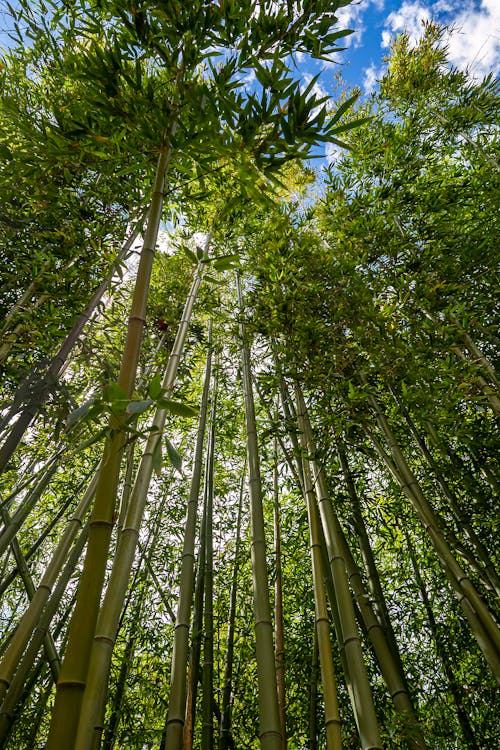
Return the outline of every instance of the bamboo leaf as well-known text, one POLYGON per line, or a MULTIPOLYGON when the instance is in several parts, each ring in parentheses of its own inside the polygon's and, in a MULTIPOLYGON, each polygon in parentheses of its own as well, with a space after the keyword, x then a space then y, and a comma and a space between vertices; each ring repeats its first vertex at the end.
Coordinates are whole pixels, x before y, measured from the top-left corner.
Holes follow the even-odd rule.
POLYGON ((167 437, 165 437, 165 441, 167 450, 168 457, 171 463, 178 471, 182 471, 182 461, 183 461, 182 457, 174 447, 167 437))
POLYGON ((193 417, 197 415, 198 411, 197 409, 186 404, 168 399, 159 398, 158 403, 159 407, 167 410, 176 415, 189 418, 193 417))

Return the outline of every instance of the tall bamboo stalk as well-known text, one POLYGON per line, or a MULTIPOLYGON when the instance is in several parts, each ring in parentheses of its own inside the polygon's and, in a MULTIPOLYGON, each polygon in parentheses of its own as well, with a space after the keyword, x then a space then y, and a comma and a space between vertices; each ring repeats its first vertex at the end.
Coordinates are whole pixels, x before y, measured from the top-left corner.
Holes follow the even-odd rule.
POLYGON ((457 716, 468 750, 480 750, 475 738, 468 714, 463 704, 463 700, 459 686, 453 671, 452 664, 444 640, 441 635, 420 570, 413 545, 407 531, 403 530, 416 582, 425 608, 430 630, 434 640, 437 654, 441 662, 455 706, 457 716))
POLYGON ((483 564, 486 577, 486 585, 492 587, 498 597, 500 595, 500 577, 485 547, 472 527, 462 509, 459 500, 447 482, 428 448, 425 440, 417 428, 410 414, 393 388, 389 388, 395 399, 422 454, 433 472, 459 527, 464 533, 477 554, 479 561, 483 564))
POLYGON ((202 727, 201 738, 203 750, 214 750, 213 694, 214 682, 213 678, 214 668, 214 641, 213 592, 213 512, 214 490, 215 443, 216 431, 217 397, 217 370, 216 368, 214 383, 205 476, 206 488, 206 513, 205 536, 203 542, 205 546, 204 583, 204 594, 205 600, 203 630, 203 659, 202 682, 202 727))
MULTIPOLYGON (((10 458, 16 449, 29 426, 49 396, 52 389, 57 383, 72 350, 86 325, 109 287, 112 278, 117 268, 127 255, 137 238, 142 227, 144 216, 139 221, 122 247, 108 275, 97 288, 84 309, 77 319, 58 350, 44 375, 38 380, 20 385, 19 392, 14 399, 14 404, 21 403, 24 399, 23 393, 26 389, 29 395, 28 400, 14 424, 11 428, 9 434, 0 448, 0 473, 4 471, 10 458)), ((14 416, 14 411, 9 418, 14 416)))
MULTIPOLYGON (((246 421, 252 539, 252 567, 254 602, 254 611, 259 711, 259 737, 262 750, 281 750, 282 741, 280 728, 279 709, 277 693, 273 639, 273 631, 269 598, 269 588, 266 555, 266 547, 263 512, 259 457, 252 383, 250 354, 244 325, 241 319, 240 328, 242 355, 242 379, 244 392, 246 421)), ((240 278, 236 276, 240 315, 243 307, 240 278)))
POLYGON ((0 700, 4 695, 24 650, 33 632, 37 625, 44 607, 51 594, 62 567, 67 558, 77 532, 82 528, 83 519, 89 507, 95 492, 98 474, 96 474, 90 483, 58 543, 50 562, 45 571, 27 609, 23 615, 4 655, 0 664, 0 700))
POLYGON ((196 444, 193 462, 192 475, 188 502, 181 563, 181 569, 177 610, 172 659, 168 710, 166 723, 165 750, 182 750, 186 707, 186 683, 189 641, 189 631, 194 581, 196 527, 202 468, 202 457, 208 407, 212 360, 212 328, 210 324, 204 380, 200 409, 196 444))
POLYGON ((241 480, 235 536, 235 549, 231 585, 225 660, 223 694, 222 698, 220 732, 220 750, 228 750, 235 747, 231 732, 232 718, 232 695, 235 630, 239 565, 242 511, 246 473, 246 461, 241 480))
POLYGON ((23 688, 36 658, 43 640, 47 637, 49 626, 60 605, 60 603, 80 557, 88 536, 88 526, 85 526, 73 547, 50 598, 45 606, 33 632, 33 635, 26 650, 16 666, 16 672, 10 684, 0 708, 0 740, 4 738, 4 733, 8 731, 12 720, 13 713, 22 694, 23 688))
MULTIPOLYGON (((361 643, 356 621, 353 603, 349 590, 344 549, 327 489, 326 481, 322 471, 314 461, 310 461, 313 483, 316 491, 334 584, 340 622, 342 640, 349 669, 349 674, 353 689, 354 710, 357 720, 361 743, 363 750, 382 750, 382 745, 370 687, 361 647, 361 643)), ((314 445, 312 432, 300 386, 296 386, 297 415, 299 422, 299 428, 305 437, 304 445, 309 456, 314 455, 314 445)))
POLYGON ((323 689, 326 738, 328 750, 341 750, 342 746, 341 731, 341 723, 338 703, 336 679, 333 662, 330 638, 330 628, 323 577, 321 547, 313 484, 310 464, 305 454, 309 450, 306 435, 302 430, 301 439, 303 454, 302 460, 304 483, 304 492, 307 508, 309 527, 315 608, 316 628, 319 659, 323 689))
POLYGON ((274 545, 276 574, 275 579, 275 632, 276 666, 278 699, 280 715, 280 723, 282 738, 282 750, 287 750, 286 719, 285 661, 283 602, 283 587, 280 520, 279 505, 279 490, 277 440, 275 437, 274 445, 273 489, 274 499, 274 545))
MULTIPOLYGON (((96 489, 94 508, 92 514, 87 551, 76 603, 69 631, 68 643, 58 683, 46 750, 59 750, 72 747, 76 734, 92 645, 98 614, 112 532, 121 460, 124 445, 123 418, 110 419, 110 435, 105 444, 102 465, 96 489)), ((140 257, 118 382, 126 397, 130 398, 132 394, 145 321, 149 285, 162 211, 165 176, 170 162, 172 151, 172 141, 177 125, 176 115, 170 125, 168 134, 164 135, 156 171, 149 214, 142 251, 140 257)))
POLYGON ((425 497, 415 477, 409 468, 400 448, 378 403, 374 396, 370 394, 369 401, 375 411, 378 423, 390 448, 392 460, 388 459, 373 433, 369 433, 378 452, 412 504, 420 520, 428 534, 446 575, 456 593, 458 599, 487 662, 495 676, 500 682, 500 632, 487 607, 454 557, 442 533, 436 514, 425 497))
MULTIPOLYGON (((108 585, 101 609, 89 660, 88 677, 83 684, 81 714, 75 745, 80 750, 91 747, 95 724, 102 704, 105 700, 112 654, 120 612, 124 601, 138 541, 140 527, 146 506, 148 491, 154 467, 154 458, 161 442, 168 410, 160 408, 156 411, 149 437, 138 468, 123 527, 119 532, 119 538, 108 585)), ((170 395, 173 389, 179 363, 183 352, 193 310, 206 265, 203 261, 207 256, 212 237, 210 232, 207 236, 202 261, 198 264, 167 365, 162 385, 166 395, 170 395)))

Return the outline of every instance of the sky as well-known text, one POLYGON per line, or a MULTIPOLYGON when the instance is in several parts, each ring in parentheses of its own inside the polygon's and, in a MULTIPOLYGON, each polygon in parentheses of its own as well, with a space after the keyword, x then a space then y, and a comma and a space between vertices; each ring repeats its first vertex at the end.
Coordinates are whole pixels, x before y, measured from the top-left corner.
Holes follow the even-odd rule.
MULTIPOLYGON (((359 86, 364 94, 371 92, 384 71, 383 57, 388 53, 391 41, 397 34, 406 30, 415 41, 422 34, 422 21, 433 19, 456 31, 448 37, 450 63, 461 69, 468 68, 473 75, 479 78, 491 71, 496 74, 500 73, 500 0, 365 0, 360 0, 336 11, 340 27, 355 29, 355 33, 346 39, 347 49, 338 56, 339 63, 326 66, 319 81, 328 91, 332 77, 329 68, 333 71, 340 70, 343 79, 351 86, 359 86)), ((318 65, 315 72, 322 66, 318 65)))

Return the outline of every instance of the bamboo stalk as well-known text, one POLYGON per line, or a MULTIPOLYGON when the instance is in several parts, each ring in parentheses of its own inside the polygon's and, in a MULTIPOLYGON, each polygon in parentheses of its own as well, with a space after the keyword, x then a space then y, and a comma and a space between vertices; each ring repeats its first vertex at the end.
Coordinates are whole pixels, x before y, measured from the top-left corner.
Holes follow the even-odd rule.
POLYGON ((213 702, 214 634, 213 609, 213 514, 215 447, 217 402, 217 368, 215 374, 212 399, 211 420, 208 443, 205 474, 206 490, 206 512, 205 539, 201 541, 205 546, 204 583, 204 596, 205 600, 203 630, 203 658, 202 681, 202 726, 201 739, 203 750, 214 750, 213 702))
POLYGON ((231 732, 232 716, 232 696, 234 648, 238 582, 242 511, 246 473, 246 460, 242 474, 239 497, 235 537, 235 548, 233 570, 231 583, 230 602, 226 647, 226 653, 224 673, 224 683, 221 712, 220 735, 220 750, 228 750, 235 747, 231 732))
POLYGON ((66 560, 77 532, 82 528, 83 519, 91 503, 97 483, 97 472, 89 484, 89 485, 59 541, 51 559, 29 604, 19 623, 0 664, 0 699, 3 697, 25 648, 37 624, 63 565, 66 560))
MULTIPOLYGON (((52 389, 57 382, 66 364, 71 351, 109 286, 116 269, 121 262, 127 255, 138 236, 143 221, 142 217, 131 235, 126 241, 113 265, 110 273, 97 288, 85 308, 77 319, 57 352, 53 358, 45 374, 35 383, 30 382, 28 392, 30 396, 0 449, 0 474, 5 470, 8 462, 16 449, 29 426, 49 396, 52 389)), ((14 403, 18 400, 22 403, 23 399, 22 393, 25 388, 23 383, 16 395, 14 403)))
MULTIPOLYGON (((130 574, 138 541, 140 527, 146 505, 148 490, 153 471, 153 459, 162 436, 168 410, 158 408, 153 421, 153 426, 140 462, 123 527, 120 531, 116 553, 108 585, 101 609, 89 660, 88 677, 82 684, 82 692, 81 717, 74 746, 80 750, 91 747, 95 723, 105 699, 111 659, 119 616, 125 597, 130 574)), ((200 262, 196 270, 191 288, 187 298, 175 341, 168 361, 162 386, 167 395, 172 394, 178 367, 183 351, 195 302, 205 269, 205 263, 200 262)), ((209 233, 205 243, 204 258, 206 258, 213 234, 209 233)))
POLYGON ((273 493, 274 497, 274 545, 276 574, 275 581, 275 630, 277 686, 280 717, 280 723, 282 738, 282 750, 287 750, 286 719, 285 660, 284 635, 282 563, 281 552, 281 535, 279 505, 278 460, 277 447, 277 440, 275 436, 274 441, 273 493))
POLYGON ((0 708, 0 741, 4 736, 4 732, 9 729, 12 719, 12 715, 21 696, 24 685, 44 639, 46 639, 51 622, 60 605, 62 598, 81 555, 88 536, 88 526, 84 526, 78 539, 75 543, 52 594, 44 608, 33 632, 33 636, 26 650, 18 662, 14 677, 6 693, 0 708))
POLYGON ((302 430, 301 438, 303 453, 302 461, 304 482, 304 492, 308 515, 315 609, 316 631, 323 692, 327 750, 341 750, 342 746, 341 731, 341 723, 338 703, 336 679, 333 662, 330 638, 330 629, 323 578, 321 547, 313 484, 310 464, 304 454, 309 450, 305 433, 302 430))
POLYGON ((181 564, 179 591, 171 668, 169 703, 166 723, 165 750, 182 750, 186 707, 186 674, 188 659, 189 634, 191 607, 194 585, 196 522, 202 470, 202 458, 208 406, 212 358, 211 326, 210 324, 208 346, 203 389, 200 407, 198 428, 188 503, 181 564))
POLYGON ((463 704, 463 700, 459 686, 453 671, 451 661, 448 654, 444 640, 441 636, 418 564, 414 548, 407 531, 403 529, 415 578, 427 616, 429 627, 435 643, 437 654, 441 662, 455 706, 457 716, 463 735, 468 750, 480 750, 475 738, 468 714, 463 704))
POLYGON ((412 504, 420 520, 427 532, 444 570, 457 596, 487 662, 495 676, 500 682, 500 632, 488 609, 472 584, 453 556, 449 547, 440 529, 437 517, 424 495, 416 479, 408 466, 383 413, 374 396, 370 395, 369 400, 376 413, 378 423, 386 439, 392 454, 392 461, 388 461, 383 450, 374 435, 369 431, 371 439, 382 458, 412 504))
MULTIPOLYGON (((115 505, 124 440, 122 420, 113 417, 110 421, 111 436, 106 441, 91 520, 88 545, 75 608, 69 631, 68 643, 56 691, 56 695, 47 744, 47 750, 59 750, 72 747, 76 735, 92 646, 99 609, 114 520, 115 505)), ((132 394, 145 321, 147 299, 151 274, 162 210, 165 176, 171 159, 172 147, 171 143, 177 126, 177 115, 170 125, 168 136, 164 136, 158 160, 145 236, 139 263, 118 382, 128 399, 132 394)))
POLYGON ((486 586, 492 587, 494 592, 500 597, 500 578, 490 557, 488 552, 463 513, 458 497, 454 493, 442 474, 439 467, 431 454, 423 437, 419 432, 408 411, 402 404, 395 391, 391 388, 394 397, 399 406, 408 426, 424 457, 433 471, 459 527, 464 533, 475 550, 478 557, 484 567, 484 574, 479 565, 480 574, 486 586))
MULTIPOLYGON (((242 357, 242 380, 244 392, 247 440, 252 537, 252 567, 254 602, 254 611, 259 711, 259 737, 262 750, 281 750, 282 739, 281 737, 275 667, 275 658, 273 642, 273 629, 270 609, 265 537, 258 446, 252 383, 250 355, 243 321, 240 321, 240 330, 242 357)), ((239 308, 242 314, 242 296, 240 278, 236 277, 239 308)))
MULTIPOLYGON (((345 555, 332 506, 327 490, 326 481, 322 472, 315 462, 311 461, 312 480, 316 491, 334 584, 341 629, 341 634, 353 688, 354 710, 357 718, 362 750, 381 750, 382 746, 371 692, 361 647, 360 637, 356 623, 353 603, 349 591, 345 555)), ((312 431, 308 418, 305 404, 300 387, 296 385, 297 414, 300 430, 305 436, 305 444, 308 455, 314 455, 314 449, 312 431)))

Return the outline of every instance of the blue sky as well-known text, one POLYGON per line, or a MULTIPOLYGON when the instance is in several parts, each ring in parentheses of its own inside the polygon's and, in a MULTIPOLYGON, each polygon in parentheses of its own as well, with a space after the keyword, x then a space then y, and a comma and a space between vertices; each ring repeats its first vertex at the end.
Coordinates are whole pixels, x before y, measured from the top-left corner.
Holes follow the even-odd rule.
MULTIPOLYGON (((340 65, 331 65, 332 70, 340 69, 344 79, 348 84, 360 86, 364 93, 369 93, 384 70, 383 56, 388 52, 391 39, 405 29, 415 41, 422 32, 422 20, 434 19, 456 31, 447 38, 451 63, 461 69, 467 68, 479 78, 492 70, 497 75, 500 71, 500 0, 360 0, 336 11, 341 26, 355 29, 355 33, 346 39, 349 48, 338 56, 340 65)), ((323 85, 328 86, 328 69, 322 75, 323 85)))

